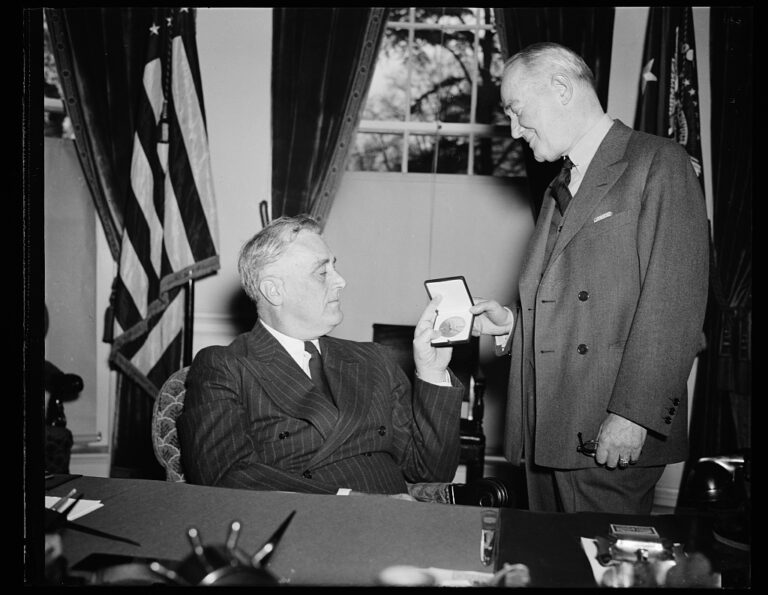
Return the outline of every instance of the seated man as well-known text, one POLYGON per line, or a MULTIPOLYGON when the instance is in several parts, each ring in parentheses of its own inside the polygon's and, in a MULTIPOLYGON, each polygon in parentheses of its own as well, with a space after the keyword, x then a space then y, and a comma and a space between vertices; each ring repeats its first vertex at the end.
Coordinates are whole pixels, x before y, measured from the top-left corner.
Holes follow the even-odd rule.
POLYGON ((460 409, 464 387, 448 368, 452 348, 433 349, 429 341, 439 334, 432 327, 439 296, 430 302, 417 324, 414 336, 415 379, 413 388, 403 372, 382 346, 325 336, 343 320, 339 299, 346 282, 335 269, 335 258, 320 235, 320 226, 308 216, 278 218, 255 235, 241 250, 238 267, 243 288, 256 305, 259 319, 252 330, 237 337, 230 345, 205 347, 196 355, 188 374, 184 409, 177 422, 184 472, 191 483, 237 488, 335 494, 340 489, 379 494, 406 494, 408 482, 451 482, 458 465, 460 409), (306 341, 318 349, 330 394, 325 394, 316 381, 306 341))

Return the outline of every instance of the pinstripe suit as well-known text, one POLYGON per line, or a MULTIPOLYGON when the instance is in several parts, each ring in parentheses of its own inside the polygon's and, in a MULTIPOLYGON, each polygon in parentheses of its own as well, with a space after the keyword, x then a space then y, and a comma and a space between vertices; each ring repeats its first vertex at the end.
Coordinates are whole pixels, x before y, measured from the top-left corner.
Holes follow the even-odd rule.
POLYGON ((463 388, 451 372, 452 387, 442 387, 416 380, 413 392, 407 378, 380 345, 320 337, 325 373, 339 408, 325 398, 277 340, 258 322, 250 332, 239 336, 228 347, 208 347, 198 352, 189 371, 184 409, 177 421, 185 475, 191 483, 239 488, 320 493, 335 493, 339 487, 372 493, 406 493, 406 482, 451 481, 458 465, 460 408, 463 388))

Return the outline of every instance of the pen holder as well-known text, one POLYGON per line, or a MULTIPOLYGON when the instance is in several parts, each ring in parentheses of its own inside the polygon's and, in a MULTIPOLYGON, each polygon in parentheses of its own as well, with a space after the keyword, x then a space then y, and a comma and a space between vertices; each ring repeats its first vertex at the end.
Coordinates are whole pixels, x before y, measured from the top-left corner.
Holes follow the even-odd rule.
POLYGON ((278 580, 274 575, 262 566, 265 556, 261 551, 250 557, 244 551, 236 546, 241 524, 235 520, 231 525, 225 545, 204 546, 196 528, 191 528, 186 532, 193 551, 174 569, 155 562, 150 563, 150 570, 165 579, 168 583, 186 586, 257 586, 278 585, 278 580))

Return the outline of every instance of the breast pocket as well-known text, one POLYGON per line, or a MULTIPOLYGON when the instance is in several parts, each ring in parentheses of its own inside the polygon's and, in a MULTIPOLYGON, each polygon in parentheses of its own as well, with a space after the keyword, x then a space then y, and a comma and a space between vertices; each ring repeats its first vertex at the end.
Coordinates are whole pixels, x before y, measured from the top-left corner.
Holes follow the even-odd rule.
POLYGON ((631 223, 634 219, 635 212, 630 210, 626 210, 618 213, 612 213, 611 211, 599 212, 591 216, 591 220, 584 226, 583 233, 591 235, 599 235, 611 233, 631 223))

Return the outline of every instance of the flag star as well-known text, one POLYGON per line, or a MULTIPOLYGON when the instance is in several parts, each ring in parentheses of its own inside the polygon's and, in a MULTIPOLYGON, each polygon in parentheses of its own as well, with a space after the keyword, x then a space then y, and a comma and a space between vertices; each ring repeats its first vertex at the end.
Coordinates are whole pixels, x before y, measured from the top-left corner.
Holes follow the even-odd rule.
POLYGON ((657 77, 651 72, 653 66, 654 60, 652 57, 644 67, 642 71, 641 89, 641 93, 644 93, 647 83, 651 81, 658 81, 657 77))
POLYGON ((172 18, 170 17, 166 17, 167 24, 169 27, 172 23, 172 18))
POLYGON ((150 28, 150 31, 152 35, 159 35, 159 26, 156 24, 154 22, 150 28))
POLYGON ((189 11, 189 8, 185 7, 184 8, 180 8, 180 12, 185 13, 189 11))
POLYGON ((696 94, 696 92, 694 88, 691 88, 688 92, 691 96, 695 96, 696 94))

